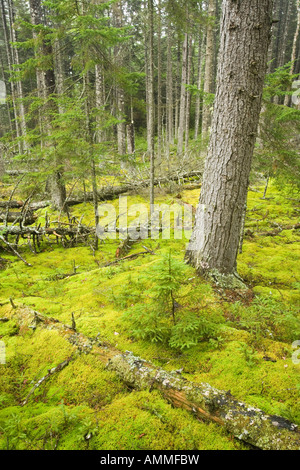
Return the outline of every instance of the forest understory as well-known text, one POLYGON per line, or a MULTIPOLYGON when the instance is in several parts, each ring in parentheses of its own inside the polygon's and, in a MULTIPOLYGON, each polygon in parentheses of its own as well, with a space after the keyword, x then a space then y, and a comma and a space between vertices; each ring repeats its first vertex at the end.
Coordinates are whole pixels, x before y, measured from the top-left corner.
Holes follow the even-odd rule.
POLYGON ((0 0, 0 451, 64 450, 85 451, 112 451, 300 450, 300 318, 299 314, 300 208, 300 0, 108 0, 0 0))
MULTIPOLYGON (((0 426, 0 445, 1 449, 150 450, 248 450, 254 448, 244 438, 216 422, 194 413, 180 402, 177 408, 159 388, 148 386, 135 388, 106 365, 111 357, 128 352, 165 371, 195 384, 207 384, 269 415, 277 415, 299 426, 299 365, 293 343, 300 338, 299 295, 299 198, 288 189, 279 189, 271 182, 265 199, 263 183, 258 182, 250 187, 242 253, 238 257, 238 271, 248 288, 242 291, 225 289, 220 285, 213 285, 197 275, 194 269, 183 262, 187 240, 139 239, 125 248, 119 239, 100 241, 99 250, 94 252, 91 241, 84 240, 68 248, 68 236, 64 239, 55 232, 40 240, 35 253, 27 238, 20 241, 17 248, 22 260, 6 246, 1 253, 0 339, 5 345, 6 363, 1 365, 0 426), (174 277, 175 323, 168 300, 160 308, 154 291, 166 280, 166 266, 171 266, 174 277), (182 269, 189 282, 183 282, 182 269)), ((169 204, 177 200, 197 206, 199 190, 176 186, 172 192, 163 188, 156 189, 156 202, 169 204)), ((70 215, 87 227, 93 224, 93 203, 87 202, 69 208, 70 215)), ((45 226, 45 217, 50 228, 60 215, 61 223, 68 223, 67 217, 47 207, 36 211, 35 227, 45 226)), ((132 193, 128 195, 128 203, 148 203, 148 198, 132 193)), ((7 185, 1 189, 9 200, 12 188, 7 185)), ((117 207, 118 199, 111 201, 117 207)))

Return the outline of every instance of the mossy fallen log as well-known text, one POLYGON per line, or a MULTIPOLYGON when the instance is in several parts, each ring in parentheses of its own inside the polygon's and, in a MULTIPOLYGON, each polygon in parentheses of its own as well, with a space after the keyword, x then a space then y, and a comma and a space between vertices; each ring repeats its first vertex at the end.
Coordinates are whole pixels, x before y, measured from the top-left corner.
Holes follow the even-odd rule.
POLYGON ((128 386, 138 389, 158 389, 173 406, 183 408, 193 413, 196 417, 214 422, 225 427, 234 437, 263 450, 300 450, 300 433, 297 426, 284 418, 278 416, 265 414, 262 410, 248 405, 236 399, 228 392, 218 390, 206 383, 191 383, 176 372, 169 373, 134 355, 130 352, 112 357, 109 361, 107 368, 115 372, 128 386))
MULTIPOLYGON (((116 186, 104 186, 98 190, 97 196, 99 201, 112 200, 123 194, 133 191, 137 192, 142 189, 150 186, 150 180, 139 180, 135 182, 130 181, 126 183, 116 186)), ((198 179, 202 176, 202 171, 192 171, 185 173, 173 174, 168 176, 156 178, 154 181, 154 186, 159 186, 167 184, 171 181, 177 181, 182 184, 191 180, 198 179)), ((74 198, 69 198, 65 201, 67 206, 73 206, 92 201, 94 197, 92 192, 86 192, 82 197, 74 198)), ((24 202, 22 201, 11 200, 9 201, 0 201, 0 208, 7 208, 12 209, 23 208, 24 202)), ((44 201, 36 202, 28 204, 28 209, 31 211, 35 211, 52 205, 50 200, 46 200, 44 201)))
MULTIPOLYGON (((194 383, 186 379, 177 371, 168 372, 139 357, 128 351, 123 354, 113 346, 107 343, 102 344, 98 337, 94 338, 88 338, 54 319, 27 308, 23 307, 13 311, 11 317, 22 326, 47 328, 56 330, 80 352, 87 354, 93 351, 108 370, 115 372, 120 379, 130 388, 140 390, 159 390, 165 399, 175 407, 182 408, 192 413, 196 418, 214 422, 223 427, 236 438, 261 450, 300 450, 300 433, 297 425, 282 417, 268 414, 233 397, 229 391, 221 391, 206 383, 194 383)), ((64 362, 52 370, 53 373, 61 371, 61 365, 68 365, 64 362)), ((29 398, 37 387, 23 400, 23 405, 27 403, 29 398)), ((39 382, 43 383, 51 374, 49 370, 47 375, 39 382)))

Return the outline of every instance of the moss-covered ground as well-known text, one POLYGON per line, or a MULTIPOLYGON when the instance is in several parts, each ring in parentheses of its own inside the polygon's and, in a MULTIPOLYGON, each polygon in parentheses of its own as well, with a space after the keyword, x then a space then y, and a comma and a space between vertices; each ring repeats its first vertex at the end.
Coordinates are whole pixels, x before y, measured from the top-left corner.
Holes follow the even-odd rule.
MULTIPOLYGON (((0 324, 0 340, 5 348, 5 363, 0 364, 0 449, 70 449, 141 450, 250 449, 247 445, 234 439, 216 424, 199 421, 186 411, 172 408, 156 391, 131 391, 113 373, 108 371, 95 352, 77 354, 67 367, 53 375, 34 391, 25 406, 20 405, 32 388, 51 369, 75 353, 76 349, 56 328, 28 328, 17 321, 16 313, 29 308, 70 326, 74 315, 77 331, 90 338, 97 338, 103 346, 114 347, 123 352, 128 350, 168 370, 182 369, 182 375, 193 382, 207 382, 221 390, 230 390, 232 395, 271 414, 279 414, 300 425, 300 365, 293 359, 293 342, 300 340, 299 291, 299 229, 292 228, 299 222, 299 206, 296 195, 287 190, 281 191, 271 184, 266 198, 262 200, 263 188, 258 186, 249 191, 247 216, 243 249, 238 258, 238 271, 249 287, 247 292, 225 291, 208 284, 190 267, 187 274, 190 284, 181 286, 181 294, 189 293, 191 286, 193 295, 184 297, 189 310, 213 319, 216 329, 189 348, 172 348, 167 342, 153 342, 135 335, 130 322, 123 314, 133 305, 143 307, 142 281, 151 285, 151 280, 145 281, 145 275, 170 252, 173 258, 183 261, 187 240, 143 240, 132 244, 129 254, 145 251, 144 246, 154 252, 104 267, 106 263, 114 261, 120 240, 108 240, 101 242, 96 253, 90 246, 62 247, 54 237, 42 243, 39 253, 33 254, 25 242, 21 253, 32 266, 27 266, 13 255, 1 252, 1 256, 9 261, 0 272, 0 318, 9 320, 0 324)), ((94 216, 92 204, 86 203, 71 208, 72 215, 82 219, 83 224, 92 225, 94 216)), ((200 189, 181 191, 181 200, 196 206, 200 189)), ((46 212, 54 221, 59 215, 48 209, 39 210, 37 223, 44 224, 46 212)), ((177 196, 158 192, 157 202, 173 203, 177 196)), ((128 204, 145 203, 146 197, 133 195, 128 197, 128 204)), ((117 209, 118 200, 112 202, 117 209)))

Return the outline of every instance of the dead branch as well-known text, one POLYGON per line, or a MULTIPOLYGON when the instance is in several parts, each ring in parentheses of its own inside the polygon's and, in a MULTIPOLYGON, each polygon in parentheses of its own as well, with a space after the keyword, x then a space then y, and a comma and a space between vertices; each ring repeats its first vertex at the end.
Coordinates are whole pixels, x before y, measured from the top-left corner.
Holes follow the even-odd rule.
POLYGON ((25 399, 21 404, 21 406, 22 406, 26 405, 30 397, 39 386, 44 382, 51 376, 57 372, 61 371, 64 368, 68 365, 73 358, 72 356, 68 358, 56 366, 51 369, 49 369, 47 374, 38 381, 32 388, 28 394, 25 399))

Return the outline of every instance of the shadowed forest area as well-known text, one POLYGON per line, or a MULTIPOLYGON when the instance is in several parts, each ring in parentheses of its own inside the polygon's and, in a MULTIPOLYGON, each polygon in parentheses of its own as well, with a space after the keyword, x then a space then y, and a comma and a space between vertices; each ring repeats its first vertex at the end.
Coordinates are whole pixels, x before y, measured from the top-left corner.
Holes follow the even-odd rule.
POLYGON ((70 450, 75 451, 111 451, 111 456, 130 451, 192 451, 300 450, 300 275, 299 271, 300 185, 300 0, 142 0, 28 0, 0 0, 0 451, 70 450))

